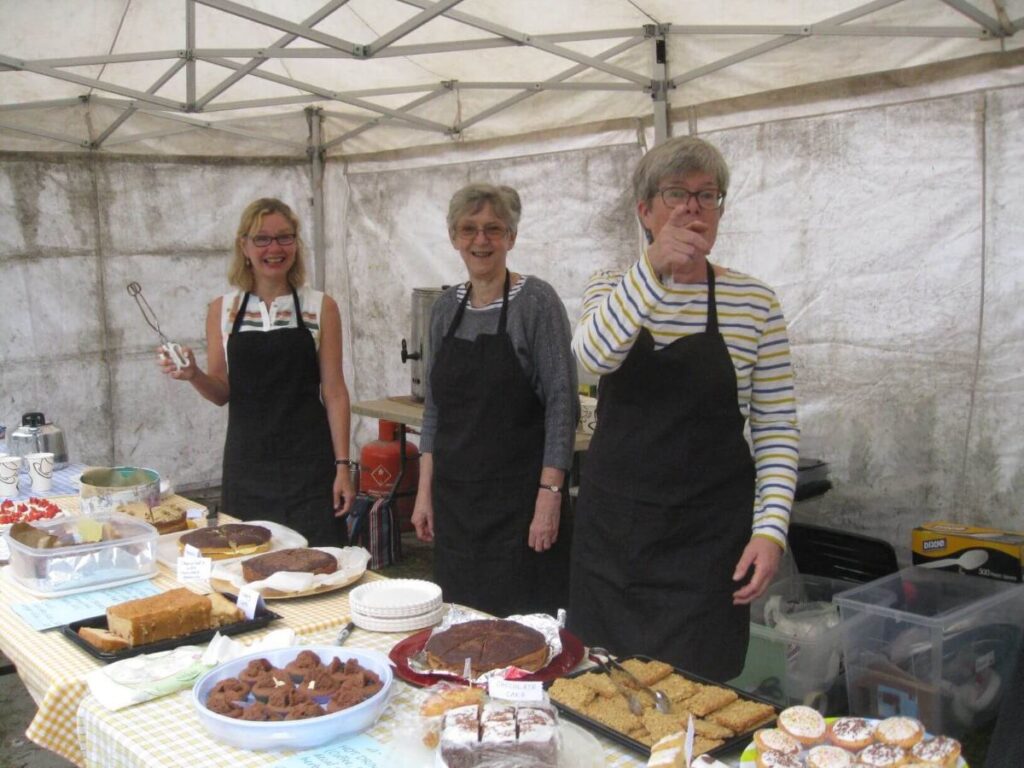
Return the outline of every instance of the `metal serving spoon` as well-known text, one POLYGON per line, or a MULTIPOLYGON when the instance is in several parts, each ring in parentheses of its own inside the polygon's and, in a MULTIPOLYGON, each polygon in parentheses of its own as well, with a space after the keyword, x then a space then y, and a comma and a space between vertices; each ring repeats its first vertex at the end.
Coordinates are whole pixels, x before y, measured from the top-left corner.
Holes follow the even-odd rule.
MULTIPOLYGON (((611 667, 628 677, 632 687, 645 693, 652 698, 656 709, 663 714, 670 714, 672 710, 671 702, 665 692, 658 690, 654 690, 640 682, 629 670, 624 667, 605 649, 601 647, 591 647, 590 652, 593 659, 606 673, 612 681, 618 687, 617 681, 612 677, 611 667)), ((633 702, 639 703, 634 693, 626 696, 630 706, 630 711, 634 714, 641 714, 634 711, 633 702)))

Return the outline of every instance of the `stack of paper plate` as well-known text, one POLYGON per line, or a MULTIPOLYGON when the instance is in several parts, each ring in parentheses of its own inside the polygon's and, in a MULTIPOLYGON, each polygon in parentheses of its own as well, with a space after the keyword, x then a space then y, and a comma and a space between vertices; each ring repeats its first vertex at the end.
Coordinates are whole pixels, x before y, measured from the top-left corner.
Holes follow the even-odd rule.
POLYGON ((362 629, 380 632, 408 632, 431 626, 439 622, 444 614, 441 589, 438 585, 425 580, 397 579, 373 582, 354 588, 349 596, 349 605, 353 622, 362 629))

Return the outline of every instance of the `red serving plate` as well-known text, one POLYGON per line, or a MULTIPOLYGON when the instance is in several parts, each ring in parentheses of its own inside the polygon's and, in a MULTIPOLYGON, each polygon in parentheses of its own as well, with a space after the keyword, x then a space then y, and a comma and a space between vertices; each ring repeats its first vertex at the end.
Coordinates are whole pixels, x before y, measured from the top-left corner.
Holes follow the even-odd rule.
MULTIPOLYGON (((396 644, 389 653, 389 658, 396 665, 395 673, 397 677, 411 684, 423 687, 432 685, 442 680, 466 682, 462 678, 446 674, 441 675, 417 673, 409 667, 408 659, 424 648, 434 628, 428 628, 409 636, 396 644)), ((561 628, 560 633, 562 652, 541 669, 536 672, 516 679, 545 682, 560 677, 574 669, 584 657, 584 646, 578 638, 567 630, 561 628)))

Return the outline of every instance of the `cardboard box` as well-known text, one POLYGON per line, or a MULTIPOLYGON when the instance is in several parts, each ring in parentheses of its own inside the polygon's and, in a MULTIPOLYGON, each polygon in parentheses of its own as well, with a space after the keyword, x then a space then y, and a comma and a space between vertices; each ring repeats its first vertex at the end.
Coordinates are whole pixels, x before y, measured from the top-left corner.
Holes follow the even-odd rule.
POLYGON ((914 529, 912 533, 912 563, 921 565, 987 577, 1004 581, 1021 582, 1024 574, 1024 534, 995 529, 944 522, 930 522, 914 529))

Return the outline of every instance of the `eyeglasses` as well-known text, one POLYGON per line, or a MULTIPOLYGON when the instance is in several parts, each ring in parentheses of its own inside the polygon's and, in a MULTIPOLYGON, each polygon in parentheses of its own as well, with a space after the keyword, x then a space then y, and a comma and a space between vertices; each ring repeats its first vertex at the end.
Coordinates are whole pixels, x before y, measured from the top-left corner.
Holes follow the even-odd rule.
POLYGON ((288 246, 293 245, 296 241, 296 235, 292 233, 274 236, 260 234, 247 237, 253 245, 261 248, 270 246, 272 242, 276 242, 279 246, 288 246))
POLYGON ((706 189, 692 192, 682 187, 666 187, 658 191, 665 205, 670 208, 674 208, 688 204, 691 198, 696 198, 701 210, 714 210, 720 208, 724 201, 726 193, 712 189, 706 189))
POLYGON ((482 227, 478 227, 470 225, 461 225, 456 228, 455 233, 457 238, 461 240, 470 241, 474 240, 479 232, 482 232, 488 240, 495 241, 499 240, 506 236, 509 230, 503 226, 495 224, 489 224, 482 227))

